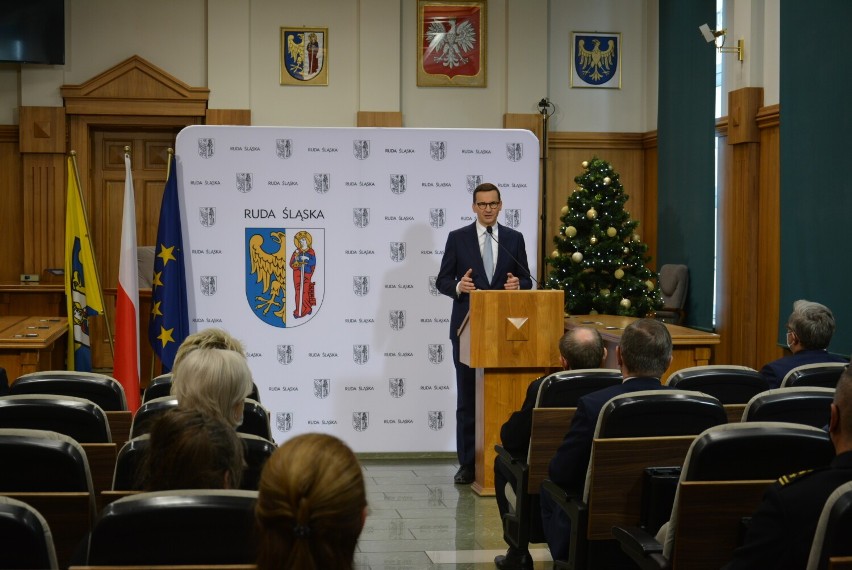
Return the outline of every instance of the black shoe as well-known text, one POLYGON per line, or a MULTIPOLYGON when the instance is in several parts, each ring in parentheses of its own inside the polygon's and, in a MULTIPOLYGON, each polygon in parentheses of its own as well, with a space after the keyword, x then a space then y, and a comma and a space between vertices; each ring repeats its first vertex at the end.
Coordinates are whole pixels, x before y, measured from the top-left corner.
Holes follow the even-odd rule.
POLYGON ((454 484, 472 484, 475 478, 475 473, 473 465, 462 465, 454 476, 454 484))
POLYGON ((528 551, 523 551, 510 547, 505 555, 498 555, 494 560, 495 566, 502 570, 530 570, 534 567, 532 559, 528 551))

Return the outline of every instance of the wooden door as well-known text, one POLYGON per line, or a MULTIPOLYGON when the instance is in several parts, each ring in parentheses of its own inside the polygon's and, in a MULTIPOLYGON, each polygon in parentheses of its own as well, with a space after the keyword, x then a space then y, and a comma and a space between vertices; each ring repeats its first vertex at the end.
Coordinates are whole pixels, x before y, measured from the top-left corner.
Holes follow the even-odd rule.
MULTIPOLYGON (((92 196, 88 208, 94 247, 105 297, 110 328, 114 335, 115 290, 117 289, 125 179, 124 148, 130 146, 136 213, 137 246, 155 245, 168 159, 167 148, 174 148, 175 139, 180 127, 167 127, 135 130, 92 130, 92 170, 90 174, 92 196)), ((140 337, 141 381, 143 387, 147 386, 152 373, 152 351, 147 339, 148 316, 150 311, 150 291, 142 289, 140 293, 140 337)), ((113 359, 103 319, 93 319, 92 334, 93 366, 97 368, 113 368, 113 359)))

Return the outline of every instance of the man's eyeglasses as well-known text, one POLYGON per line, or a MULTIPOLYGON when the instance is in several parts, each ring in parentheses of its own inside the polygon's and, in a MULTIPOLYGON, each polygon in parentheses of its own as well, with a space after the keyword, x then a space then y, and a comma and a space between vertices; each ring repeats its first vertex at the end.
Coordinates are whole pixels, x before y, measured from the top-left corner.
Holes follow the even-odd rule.
POLYGON ((493 202, 477 202, 476 205, 479 209, 484 211, 490 209, 495 209, 502 203, 498 201, 493 202))

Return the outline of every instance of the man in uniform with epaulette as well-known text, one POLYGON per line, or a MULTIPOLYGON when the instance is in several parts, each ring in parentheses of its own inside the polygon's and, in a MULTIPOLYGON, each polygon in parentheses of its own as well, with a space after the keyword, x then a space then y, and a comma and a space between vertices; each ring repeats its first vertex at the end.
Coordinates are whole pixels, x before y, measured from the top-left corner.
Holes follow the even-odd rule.
POLYGON ((829 432, 836 451, 836 457, 828 467, 784 476, 769 488, 750 522, 744 544, 735 551, 733 560, 725 570, 758 569, 802 569, 806 567, 811 546, 822 509, 829 496, 837 487, 852 480, 852 368, 847 367, 839 379, 831 409, 829 432))

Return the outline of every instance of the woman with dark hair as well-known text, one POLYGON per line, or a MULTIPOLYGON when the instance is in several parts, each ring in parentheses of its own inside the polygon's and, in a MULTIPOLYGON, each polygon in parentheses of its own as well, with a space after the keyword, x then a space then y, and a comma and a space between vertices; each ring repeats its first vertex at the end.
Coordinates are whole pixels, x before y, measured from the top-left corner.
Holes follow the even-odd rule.
POLYGON ((294 437, 277 449, 266 463, 261 476, 256 512, 259 533, 258 570, 286 568, 302 569, 351 569, 357 540, 362 530, 367 512, 366 494, 361 466, 351 449, 338 438, 325 434, 311 433, 294 437))

